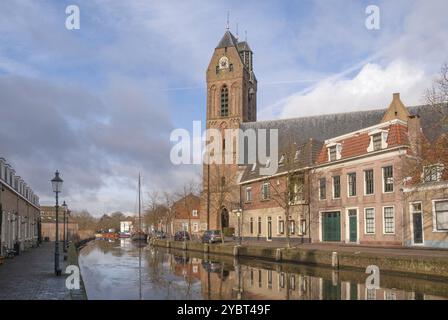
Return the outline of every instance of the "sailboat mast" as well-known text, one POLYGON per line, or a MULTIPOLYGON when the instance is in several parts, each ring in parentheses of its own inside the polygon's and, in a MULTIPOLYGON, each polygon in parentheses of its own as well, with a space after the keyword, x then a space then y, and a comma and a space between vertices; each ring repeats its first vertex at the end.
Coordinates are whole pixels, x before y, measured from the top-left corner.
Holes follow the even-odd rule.
POLYGON ((141 198, 141 176, 139 172, 138 189, 138 205, 139 223, 139 228, 141 232, 141 230, 141 198))

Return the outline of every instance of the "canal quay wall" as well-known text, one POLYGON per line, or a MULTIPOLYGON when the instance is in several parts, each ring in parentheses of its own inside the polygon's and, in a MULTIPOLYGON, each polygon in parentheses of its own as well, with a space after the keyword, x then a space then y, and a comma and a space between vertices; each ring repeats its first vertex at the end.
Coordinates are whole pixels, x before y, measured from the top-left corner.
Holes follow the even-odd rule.
POLYGON ((435 256, 433 257, 413 255, 400 255, 371 253, 358 251, 354 252, 345 252, 342 250, 337 251, 302 248, 298 247, 286 248, 265 247, 258 245, 244 245, 240 246, 225 244, 204 244, 196 242, 183 242, 159 239, 155 239, 150 241, 154 246, 191 251, 202 252, 208 254, 234 256, 280 262, 287 262, 323 266, 328 266, 336 269, 343 268, 352 268, 365 270, 368 266, 373 265, 378 266, 381 271, 393 273, 410 274, 427 278, 448 278, 448 256, 435 256))
POLYGON ((94 238, 87 238, 71 244, 68 251, 68 257, 67 259, 68 265, 74 265, 78 267, 80 271, 79 273, 80 281, 80 290, 70 290, 70 294, 71 300, 88 300, 87 294, 83 280, 79 264, 79 253, 81 249, 91 241, 96 239, 94 238))

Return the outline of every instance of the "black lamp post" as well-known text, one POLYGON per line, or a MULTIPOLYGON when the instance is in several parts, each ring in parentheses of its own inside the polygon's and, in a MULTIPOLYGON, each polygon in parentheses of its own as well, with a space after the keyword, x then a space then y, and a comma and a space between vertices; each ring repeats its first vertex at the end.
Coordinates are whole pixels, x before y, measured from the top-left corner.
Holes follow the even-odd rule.
POLYGON ((68 208, 67 210, 66 223, 66 242, 65 247, 66 245, 66 250, 68 250, 70 238, 71 238, 71 234, 69 228, 69 220, 71 212, 68 208))
POLYGON ((59 171, 55 171, 55 176, 51 181, 54 194, 55 192, 56 202, 56 207, 55 205, 56 213, 56 224, 55 245, 55 272, 56 276, 60 276, 61 274, 61 270, 59 266, 59 228, 58 211, 59 207, 58 200, 59 193, 62 191, 62 187, 63 181, 60 177, 59 175, 59 171))
MULTIPOLYGON (((66 219, 67 205, 65 201, 64 201, 62 205, 63 211, 63 252, 66 253, 67 253, 66 244, 66 219)), ((64 256, 64 260, 66 260, 66 256, 64 256)))

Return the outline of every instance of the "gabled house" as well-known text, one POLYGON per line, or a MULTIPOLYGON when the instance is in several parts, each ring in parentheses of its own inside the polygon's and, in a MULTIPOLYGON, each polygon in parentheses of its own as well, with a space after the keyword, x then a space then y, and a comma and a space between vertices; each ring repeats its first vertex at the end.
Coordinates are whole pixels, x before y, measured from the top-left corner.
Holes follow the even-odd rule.
POLYGON ((423 137, 419 117, 411 115, 396 92, 389 107, 379 123, 326 140, 319 155, 313 176, 312 223, 313 242, 334 242, 358 244, 400 246, 404 244, 405 222, 403 215, 403 183, 407 173, 407 169, 414 161, 419 152, 419 147, 423 137))

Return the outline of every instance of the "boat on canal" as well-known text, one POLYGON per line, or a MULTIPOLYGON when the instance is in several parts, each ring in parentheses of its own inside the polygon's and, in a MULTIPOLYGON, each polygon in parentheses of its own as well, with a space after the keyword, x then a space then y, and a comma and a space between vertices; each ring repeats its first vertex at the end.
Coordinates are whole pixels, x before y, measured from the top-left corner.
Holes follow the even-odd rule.
POLYGON ((148 235, 144 232, 142 228, 141 213, 141 176, 139 173, 138 186, 138 226, 135 231, 134 230, 131 234, 131 240, 133 241, 137 241, 146 242, 148 237, 148 235))

